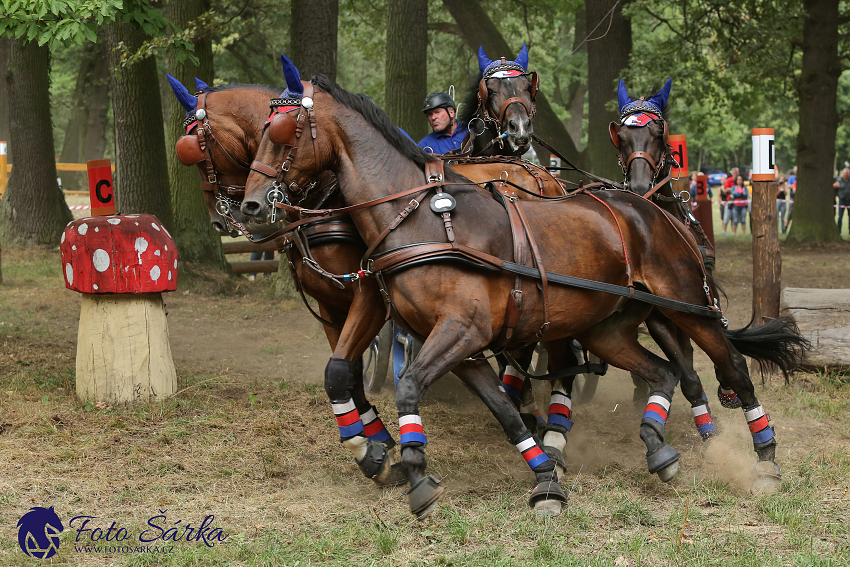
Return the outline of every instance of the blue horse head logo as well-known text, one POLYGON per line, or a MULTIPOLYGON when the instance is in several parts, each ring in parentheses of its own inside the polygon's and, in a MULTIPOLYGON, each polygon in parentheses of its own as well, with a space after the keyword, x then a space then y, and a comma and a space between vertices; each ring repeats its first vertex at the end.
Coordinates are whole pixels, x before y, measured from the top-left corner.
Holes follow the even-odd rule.
POLYGON ((60 542, 59 535, 64 529, 62 522, 51 505, 51 508, 34 507, 21 517, 17 525, 19 529, 18 534, 19 547, 29 556, 41 559, 49 558, 56 554, 60 542))

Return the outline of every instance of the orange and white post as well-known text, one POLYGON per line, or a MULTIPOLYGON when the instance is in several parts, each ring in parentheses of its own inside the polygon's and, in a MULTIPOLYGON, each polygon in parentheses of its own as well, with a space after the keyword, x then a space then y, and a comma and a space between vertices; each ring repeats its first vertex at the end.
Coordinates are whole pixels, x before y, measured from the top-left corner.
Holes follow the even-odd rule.
POLYGON ((0 141, 0 198, 4 194, 8 183, 7 162, 7 143, 4 141, 0 141))

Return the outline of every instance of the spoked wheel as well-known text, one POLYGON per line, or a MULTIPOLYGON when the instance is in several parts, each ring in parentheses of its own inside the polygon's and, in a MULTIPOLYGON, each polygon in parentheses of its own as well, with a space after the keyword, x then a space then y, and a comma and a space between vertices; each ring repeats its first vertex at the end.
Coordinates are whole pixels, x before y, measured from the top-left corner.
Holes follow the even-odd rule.
POLYGON ((368 393, 376 393, 380 391, 383 386, 386 379, 392 350, 392 321, 385 324, 381 331, 375 338, 369 346, 363 356, 363 372, 364 390, 368 393))

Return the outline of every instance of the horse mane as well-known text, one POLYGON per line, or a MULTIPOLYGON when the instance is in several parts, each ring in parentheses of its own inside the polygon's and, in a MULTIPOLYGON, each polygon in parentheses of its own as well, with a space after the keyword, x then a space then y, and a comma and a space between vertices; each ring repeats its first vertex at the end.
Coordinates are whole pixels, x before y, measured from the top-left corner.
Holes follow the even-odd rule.
POLYGON ((203 92, 210 93, 227 91, 237 89, 257 89, 280 93, 284 91, 286 87, 277 87, 264 84, 249 84, 234 83, 205 88, 203 92))
POLYGON ((435 161, 439 159, 416 146, 409 138, 405 136, 384 111, 373 103, 366 95, 360 94, 356 95, 347 91, 320 73, 310 78, 313 85, 323 91, 328 93, 338 102, 361 114, 390 144, 407 158, 413 161, 424 170, 425 163, 435 161))
POLYGON ((468 124, 475 116, 479 103, 478 96, 479 90, 479 86, 482 76, 479 72, 477 75, 474 75, 470 86, 467 91, 463 101, 459 106, 459 111, 457 115, 458 122, 463 122, 468 124))

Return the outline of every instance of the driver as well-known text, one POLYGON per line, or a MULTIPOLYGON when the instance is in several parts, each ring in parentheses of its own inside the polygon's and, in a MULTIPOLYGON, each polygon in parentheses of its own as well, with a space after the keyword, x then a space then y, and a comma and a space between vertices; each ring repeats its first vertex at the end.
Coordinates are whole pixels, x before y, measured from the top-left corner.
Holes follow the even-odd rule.
POLYGON ((418 147, 435 154, 442 154, 459 149, 467 133, 466 125, 457 121, 455 117, 456 108, 452 97, 444 92, 437 91, 427 96, 424 102, 422 111, 426 116, 433 131, 419 141, 418 147))

